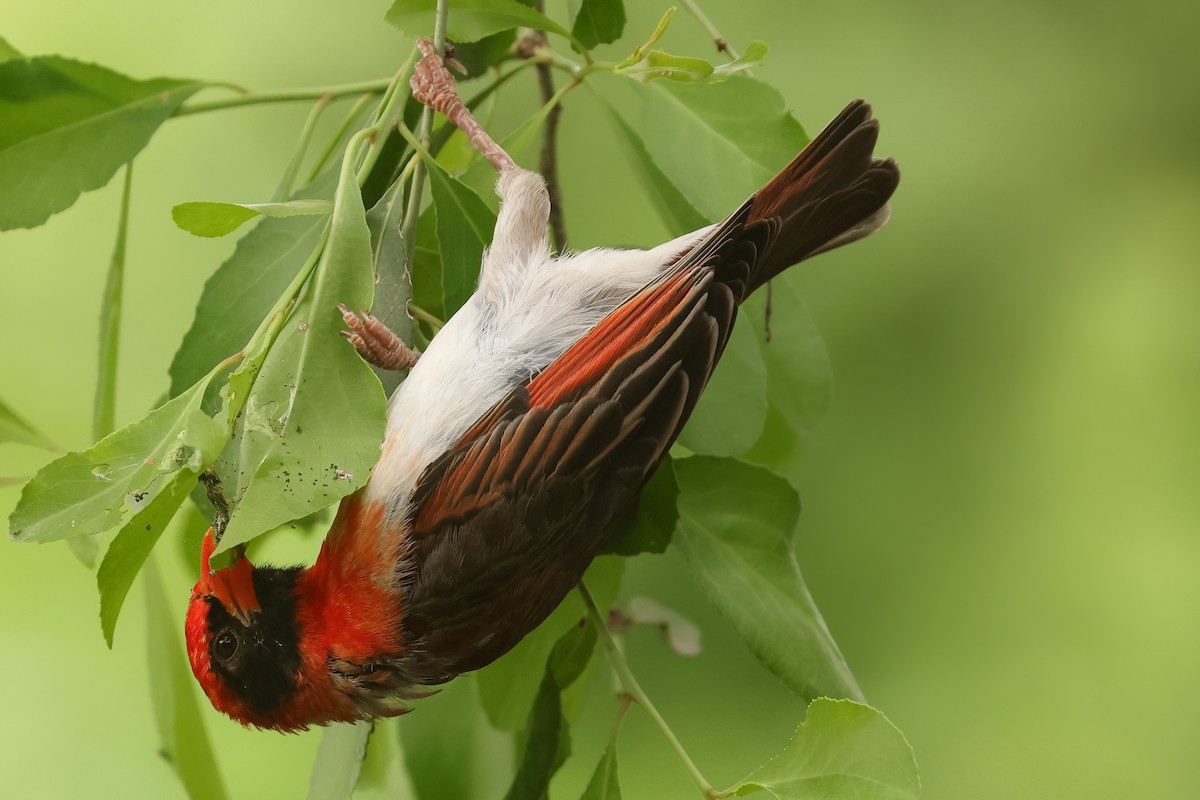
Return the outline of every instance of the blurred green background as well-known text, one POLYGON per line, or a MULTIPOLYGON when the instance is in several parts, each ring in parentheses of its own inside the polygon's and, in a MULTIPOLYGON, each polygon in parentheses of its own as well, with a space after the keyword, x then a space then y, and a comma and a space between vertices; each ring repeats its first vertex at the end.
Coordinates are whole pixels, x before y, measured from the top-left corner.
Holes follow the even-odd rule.
MULTIPOLYGON (((797 548, 810 587, 867 695, 911 740, 929 798, 1200 797, 1200 486, 1200 171, 1197 3, 757 3, 705 0, 703 8, 737 47, 761 37, 773 50, 758 76, 780 89, 811 135, 851 97, 868 97, 884 125, 880 150, 899 159, 904 175, 891 226, 869 241, 824 257, 792 274, 826 337, 837 380, 832 412, 788 471, 805 502, 797 548)), ((0 769, 6 797, 172 797, 183 793, 157 749, 147 689, 140 587, 134 590, 109 653, 98 631, 95 586, 63 546, 4 545, 0 565, 0 769)), ((228 80, 262 90, 388 77, 409 44, 383 22, 384 0, 338 4, 308 0, 83 3, 78 0, 13 0, 0 7, 0 34, 25 53, 62 53, 129 73, 228 80)), ((188 324, 203 282, 234 244, 188 237, 171 224, 169 206, 192 199, 260 200, 272 192, 308 107, 302 104, 200 115, 168 123, 136 162, 117 422, 137 419, 166 388, 166 365, 188 324)), ((99 295, 114 235, 119 180, 38 229, 0 235, 0 396, 65 447, 88 445, 99 295)), ((704 627, 706 653, 691 661, 670 654, 647 632, 630 634, 632 666, 714 784, 728 785, 783 745, 804 707, 751 658, 694 588, 675 554, 632 562, 624 593, 652 595, 688 613, 704 627)), ((566 99, 561 168, 573 246, 657 243, 664 231, 645 199, 605 188, 635 185, 607 125, 585 91, 566 99)), ((234 797, 300 797, 318 736, 246 732, 205 707, 208 727, 234 797)), ((621 770, 627 798, 687 797, 694 790, 656 733, 635 708, 621 737, 621 770)), ((608 711, 585 714, 572 760, 554 784, 556 797, 578 796, 607 736, 608 711)), ((711 45, 696 22, 681 12, 664 43, 673 51, 706 54, 711 45)), ((29 476, 46 456, 17 445, 0 449, 0 476, 29 476)), ((161 547, 180 621, 195 569, 161 547)), ((499 125, 534 108, 532 74, 506 88, 499 125)), ((627 42, 645 36, 666 3, 628 4, 627 42)), ((596 674, 588 704, 603 710, 610 684, 596 674)), ((0 512, 11 511, 18 489, 0 488, 0 512)))

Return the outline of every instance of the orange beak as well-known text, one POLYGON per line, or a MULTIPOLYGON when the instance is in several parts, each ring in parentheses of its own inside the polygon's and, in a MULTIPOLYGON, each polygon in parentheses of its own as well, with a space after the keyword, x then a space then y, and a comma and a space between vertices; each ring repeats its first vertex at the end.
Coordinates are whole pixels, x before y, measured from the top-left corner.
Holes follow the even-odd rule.
POLYGON ((201 576, 197 587, 204 596, 216 597, 231 615, 235 616, 244 626, 250 625, 250 613, 259 611, 261 607, 257 598, 252 579, 253 566, 244 556, 223 569, 213 571, 210 564, 211 557, 215 551, 216 545, 213 528, 209 528, 203 540, 201 552, 201 576))

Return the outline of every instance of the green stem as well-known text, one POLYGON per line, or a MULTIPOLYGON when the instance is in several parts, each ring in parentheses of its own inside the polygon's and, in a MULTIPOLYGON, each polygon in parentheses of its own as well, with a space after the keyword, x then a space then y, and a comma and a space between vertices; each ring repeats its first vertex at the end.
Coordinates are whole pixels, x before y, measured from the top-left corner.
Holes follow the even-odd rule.
POLYGON ((93 437, 97 441, 112 432, 115 426, 115 404, 119 333, 120 329, 130 197, 132 180, 132 162, 126 165, 119 213, 117 234, 103 295, 99 336, 99 360, 93 412, 93 437))
MULTIPOLYGON (((261 334, 268 334, 274 316, 286 310, 295 300, 301 288, 318 264, 330 234, 331 221, 326 223, 322 236, 309 258, 298 272, 269 313, 261 326, 251 339, 252 344, 261 334)), ((375 133, 375 128, 365 128, 354 135, 347 144, 343 160, 343 179, 350 168, 346 165, 356 157, 358 148, 375 133)), ((247 352, 253 351, 252 345, 247 345, 247 352)))
POLYGON ((318 119, 331 100, 330 95, 323 95, 314 104, 307 118, 287 167, 273 198, 275 202, 286 201, 291 194, 294 186, 295 179, 312 138, 318 119))
POLYGON ((360 186, 365 182, 383 149, 388 134, 402 114, 405 101, 410 94, 402 90, 411 76, 416 60, 418 51, 414 49, 408 59, 397 72, 376 116, 374 126, 379 133, 370 143, 364 156, 356 177, 360 186))
MULTIPOLYGON (((406 263, 411 264, 413 259, 416 226, 420 213, 420 207, 425 175, 424 164, 419 160, 414 169, 408 204, 401 229, 401 235, 405 245, 406 263)), ((436 54, 441 57, 444 51, 449 0, 437 0, 433 43, 436 54)), ((433 109, 427 106, 423 110, 418 129, 418 137, 425 150, 429 148, 433 121, 433 109)))
POLYGON ((367 105, 375 98, 373 94, 364 94, 359 98, 346 116, 335 135, 330 140, 326 148, 314 166, 309 177, 309 182, 315 179, 331 158, 339 143, 367 105))
POLYGON ((595 627, 604 645, 625 692, 646 711, 670 745, 696 785, 707 800, 723 796, 703 776, 664 719, 651 702, 636 680, 619 645, 613 636, 592 595, 582 580, 578 588, 591 624, 595 627))
POLYGON ((557 52, 547 45, 538 49, 530 61, 535 64, 545 64, 566 72, 573 77, 579 76, 584 70, 592 71, 603 62, 589 61, 586 66, 581 65, 557 52))
POLYGON ((323 87, 295 89, 261 93, 251 93, 222 100, 187 104, 176 110, 173 116, 178 117, 218 110, 248 106, 304 101, 314 101, 326 95, 333 99, 364 94, 378 95, 386 92, 391 83, 391 79, 380 81, 372 81, 323 87))
POLYGON ((326 222, 321 237, 306 262, 297 273, 251 337, 244 349, 244 353, 255 353, 262 338, 273 340, 294 304, 303 285, 311 275, 319 261, 330 234, 331 222, 326 222))
MULTIPOLYGON (((101 301, 98 337, 99 341, 97 373, 93 407, 93 440, 98 441, 114 430, 119 344, 130 198, 132 181, 132 161, 126 164, 119 212, 117 233, 101 301)), ((100 534, 92 533, 66 539, 67 545, 80 562, 90 569, 95 565, 100 534)), ((0 478, 0 487, 12 479, 0 478)), ((51 443, 47 443, 53 449, 58 449, 51 443)))
POLYGON ((435 335, 446 323, 421 307, 417 306, 410 301, 408 304, 408 311, 413 318, 419 321, 424 321, 433 328, 435 335))
POLYGON ((737 59, 739 55, 694 0, 681 0, 684 6, 702 25, 713 39, 718 51, 725 53, 733 60, 737 59))
MULTIPOLYGON (((277 334, 280 326, 294 304, 301 289, 318 265, 331 231, 332 222, 327 220, 320 239, 305 263, 297 273, 251 337, 244 350, 247 353, 254 353, 262 337, 272 338, 277 334)), ((343 159, 342 176, 344 179, 352 162, 363 143, 376 133, 375 128, 364 128, 348 141, 343 159)))

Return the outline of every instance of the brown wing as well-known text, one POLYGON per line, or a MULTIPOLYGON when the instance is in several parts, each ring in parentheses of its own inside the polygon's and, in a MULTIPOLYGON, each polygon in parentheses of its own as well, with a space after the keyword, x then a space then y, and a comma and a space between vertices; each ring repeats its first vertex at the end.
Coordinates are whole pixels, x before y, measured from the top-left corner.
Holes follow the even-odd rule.
POLYGON ((736 310, 733 294, 707 268, 679 271, 669 279, 648 287, 611 315, 530 384, 516 390, 492 412, 487 429, 468 436, 427 470, 416 490, 411 538, 414 567, 406 593, 405 638, 410 654, 404 669, 419 682, 436 683, 492 662, 542 621, 574 586, 608 535, 635 507, 639 491, 663 457, 694 404, 728 336, 736 310), (560 362, 577 365, 569 370, 556 368, 560 362))
POLYGON ((578 581, 607 536, 634 509, 639 492, 686 421, 725 346, 740 303, 751 290, 790 264, 781 260, 818 251, 884 207, 898 177, 894 164, 870 158, 877 128, 866 104, 853 104, 786 169, 660 277, 623 304, 525 386, 518 387, 466 433, 454 447, 426 469, 413 496, 411 568, 406 584, 405 670, 414 682, 436 684, 494 661, 543 620, 578 581))

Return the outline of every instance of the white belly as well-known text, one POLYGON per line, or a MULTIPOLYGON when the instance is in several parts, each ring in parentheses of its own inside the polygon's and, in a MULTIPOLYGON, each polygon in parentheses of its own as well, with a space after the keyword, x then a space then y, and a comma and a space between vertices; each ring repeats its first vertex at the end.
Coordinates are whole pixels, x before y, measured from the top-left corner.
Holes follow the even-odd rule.
MULTIPOLYGON (((593 250, 559 259, 504 269, 504 281, 488 280, 489 294, 477 292, 441 329, 390 401, 383 455, 367 486, 367 499, 386 502, 393 514, 406 508, 414 486, 426 467, 455 444, 465 431, 516 386, 526 383, 653 277, 707 228, 649 251, 593 250)), ((485 269, 498 269, 485 261, 485 269)))

